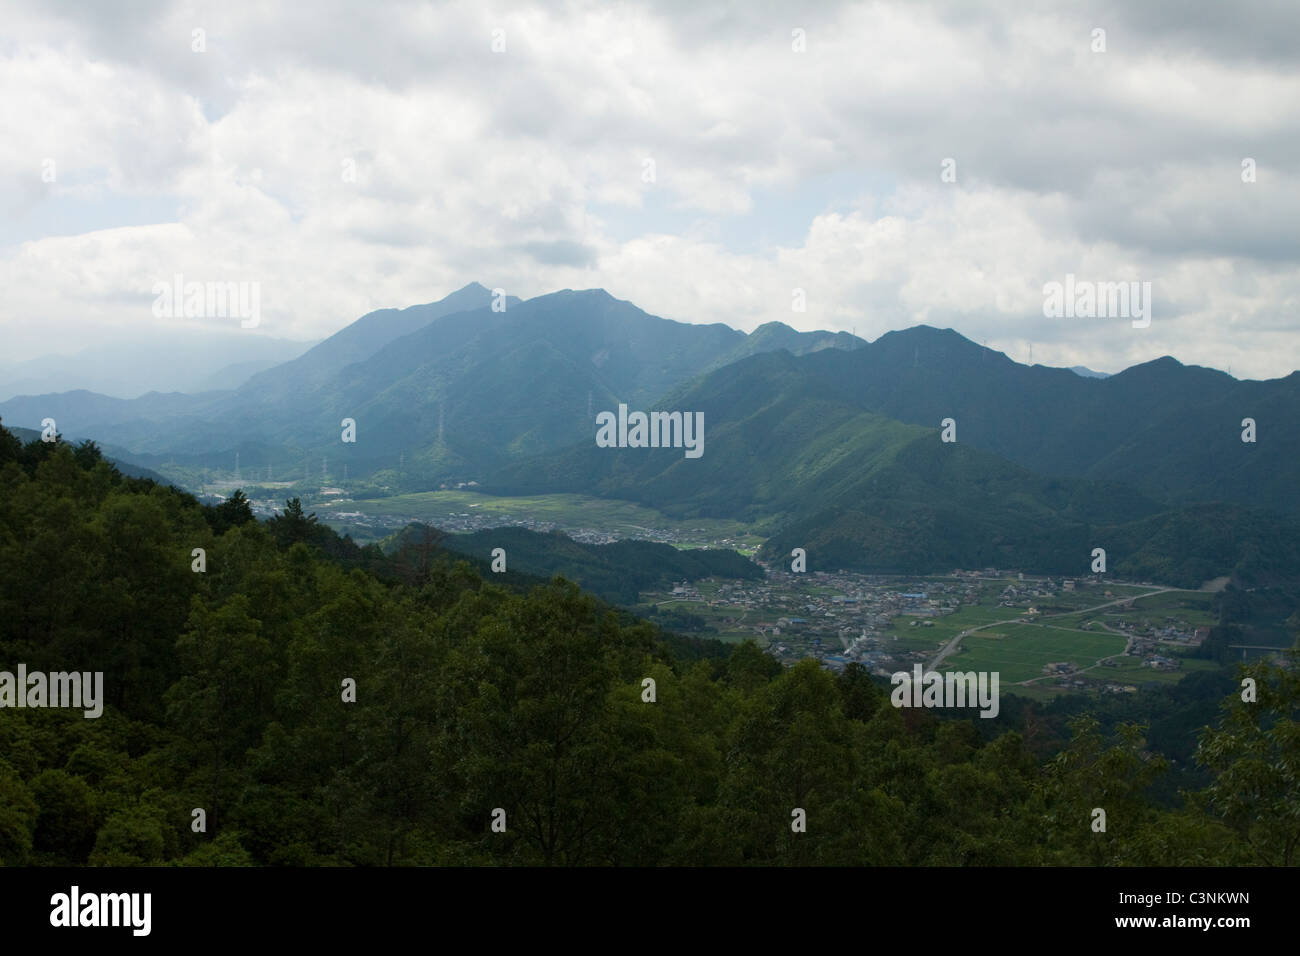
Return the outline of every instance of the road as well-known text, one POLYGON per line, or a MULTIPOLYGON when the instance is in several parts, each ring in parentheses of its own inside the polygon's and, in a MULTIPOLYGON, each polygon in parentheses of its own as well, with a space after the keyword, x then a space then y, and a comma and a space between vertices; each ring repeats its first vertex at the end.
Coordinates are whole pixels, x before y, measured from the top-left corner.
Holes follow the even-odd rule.
MULTIPOLYGON (((927 670, 936 670, 943 660, 956 651, 964 637, 977 631, 1011 623, 1024 623, 1024 617, 1022 613, 1016 617, 988 623, 962 631, 956 635, 942 648, 937 656, 928 666, 927 670)), ((1140 595, 1126 597, 1100 604, 1093 607, 1076 609, 1051 615, 1040 616, 1040 621, 1056 617, 1086 613, 1144 598, 1152 595, 1174 591, 1184 591, 1188 589, 1166 587, 1157 588, 1140 595)))

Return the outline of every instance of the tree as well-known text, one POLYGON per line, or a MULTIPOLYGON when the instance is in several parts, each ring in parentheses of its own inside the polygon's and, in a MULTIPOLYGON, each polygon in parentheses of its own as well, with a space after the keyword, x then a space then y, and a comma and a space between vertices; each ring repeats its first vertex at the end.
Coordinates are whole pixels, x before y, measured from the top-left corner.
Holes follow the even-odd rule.
POLYGON ((2 425, 2 419, 0 419, 0 466, 11 461, 17 462, 22 460, 22 443, 16 436, 2 425))
POLYGON ((616 674, 615 652, 620 641, 616 620, 570 582, 558 580, 522 599, 507 599, 500 612, 481 621, 470 647, 452 655, 462 728, 454 771, 464 782, 464 813, 484 833, 489 812, 498 807, 508 810, 508 840, 497 845, 512 846, 517 862, 566 865, 588 864, 616 837, 617 791, 612 770, 620 756, 612 733, 609 690, 616 674))
POLYGON ((192 782, 208 813, 209 827, 217 823, 233 799, 244 753, 256 743, 267 716, 275 674, 270 642, 260 632, 260 622, 252 617, 249 599, 240 593, 214 611, 200 597, 194 597, 187 629, 176 642, 176 651, 183 668, 183 676, 166 692, 168 716, 181 732, 173 745, 180 757, 195 770, 192 782))
POLYGON ((280 548, 287 548, 296 543, 311 543, 316 536, 317 520, 315 513, 305 515, 300 499, 296 497, 286 500, 283 513, 275 517, 268 523, 273 536, 280 548))
POLYGON ((32 848, 33 833, 38 813, 38 807, 30 792, 19 776, 4 759, 0 756, 0 865, 13 866, 26 864, 32 848))
MULTIPOLYGON (((250 502, 241 490, 237 488, 227 500, 218 505, 204 507, 205 517, 216 536, 223 534, 231 528, 255 521, 250 502)), ((301 506, 297 510, 301 515, 301 506)))
POLYGON ((1254 680, 1256 701, 1243 700, 1244 689, 1238 689, 1224 702, 1224 717, 1219 727, 1204 730, 1196 760, 1214 771, 1216 776, 1203 795, 1209 809, 1235 829, 1251 848, 1258 863, 1289 866, 1300 863, 1300 673, 1300 643, 1288 652, 1293 666, 1285 668, 1262 662, 1239 668, 1239 678, 1254 680))

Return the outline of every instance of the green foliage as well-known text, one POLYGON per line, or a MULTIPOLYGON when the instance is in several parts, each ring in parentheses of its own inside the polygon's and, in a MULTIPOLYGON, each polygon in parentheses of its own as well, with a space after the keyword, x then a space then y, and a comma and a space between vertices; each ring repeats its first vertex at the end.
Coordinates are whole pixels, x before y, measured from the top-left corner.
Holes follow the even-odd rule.
POLYGON ((216 506, 204 506, 205 518, 216 535, 221 535, 231 528, 246 524, 255 520, 249 500, 241 489, 236 489, 227 500, 216 506))
MULTIPOLYGON (((508 570, 546 580, 559 574, 610 602, 628 605, 637 603, 641 590, 662 589, 682 580, 691 581, 714 576, 736 579, 760 580, 764 574, 762 568, 734 551, 717 549, 680 549, 664 544, 630 539, 607 544, 586 544, 574 540, 561 532, 541 533, 518 527, 505 527, 469 534, 435 535, 436 547, 475 562, 487 573, 493 548, 505 549, 508 570)), ((394 538, 391 550, 419 551, 425 535, 433 530, 416 522, 394 538)))
MULTIPOLYGON (((0 659, 44 670, 103 670, 107 705, 97 721, 66 710, 5 710, 0 721, 0 861, 8 865, 1057 865, 1296 862, 1298 685, 1294 672, 1259 667, 1260 704, 1231 703, 1201 743, 1205 786, 1174 808, 1153 797, 1167 773, 1149 732, 1120 717, 1127 702, 1108 703, 1107 719, 1078 718, 1070 740, 1056 739, 1065 704, 1045 714, 1006 698, 1002 720, 952 719, 888 706, 886 692, 856 665, 835 676, 807 660, 788 670, 748 642, 717 658, 707 642, 662 644, 654 627, 616 611, 563 577, 510 589, 436 546, 387 556, 337 537, 291 499, 277 519, 215 525, 195 500, 171 488, 124 477, 92 453, 59 444, 29 453, 0 434, 0 659), (190 570, 192 548, 207 549, 207 573, 190 570), (1108 812, 1105 834, 1088 826, 1096 806, 1108 812), (206 833, 190 829, 195 807, 206 811, 206 833), (496 809, 505 811, 505 832, 491 829, 496 809), (344 682, 355 681, 356 702, 344 701, 344 682), (806 817, 806 833, 791 829, 798 810, 806 817)), ((1165 737, 1182 738, 1223 685, 1209 679, 1168 691, 1165 737)))
MULTIPOLYGON (((1254 586, 1300 578, 1300 527, 1295 518, 1259 510, 1258 502, 1172 505, 1113 479, 1108 470, 1076 465, 1070 478, 1053 466, 1030 470, 1035 450, 1007 422, 1021 423, 1023 410, 1005 419, 982 410, 977 417, 961 417, 958 442, 941 443, 937 426, 955 408, 973 407, 964 390, 931 417, 898 421, 900 405, 873 385, 860 394, 851 367, 871 360, 869 348, 851 351, 829 349, 799 359, 785 353, 762 354, 719 369, 667 395, 661 405, 702 411, 708 427, 705 454, 687 461, 678 449, 644 449, 615 455, 589 441, 505 467, 486 488, 497 493, 582 492, 649 505, 676 518, 727 518, 776 526, 758 555, 767 562, 787 563, 792 548, 804 548, 817 568, 908 574, 990 566, 1075 575, 1086 573, 1092 548, 1105 544, 1111 574, 1193 588, 1222 574, 1254 586), (813 375, 816 365, 840 367, 844 378, 813 375)), ((1025 427, 1063 433, 1078 447, 1062 448, 1059 435, 1043 441, 1064 453, 1086 446, 1099 455, 1105 444, 1075 437, 1098 435, 1092 420, 1068 431, 1048 416, 1025 427)), ((887 377, 903 374, 909 393, 925 382, 945 391, 952 386, 933 370, 914 370, 874 369, 887 377)), ((1097 387, 1064 370, 1064 387, 1097 387)), ((1006 395, 988 397, 1001 408, 1006 395)), ((967 388, 983 388, 979 376, 967 388)))
POLYGON ((1256 700, 1249 701, 1244 687, 1225 701, 1223 719, 1218 727, 1205 729, 1196 758, 1217 774, 1204 796, 1210 810, 1228 824, 1249 848, 1253 863, 1293 866, 1300 861, 1300 732, 1300 674, 1296 670, 1300 655, 1293 649, 1287 668, 1261 663, 1239 669, 1239 678, 1254 680, 1256 700))

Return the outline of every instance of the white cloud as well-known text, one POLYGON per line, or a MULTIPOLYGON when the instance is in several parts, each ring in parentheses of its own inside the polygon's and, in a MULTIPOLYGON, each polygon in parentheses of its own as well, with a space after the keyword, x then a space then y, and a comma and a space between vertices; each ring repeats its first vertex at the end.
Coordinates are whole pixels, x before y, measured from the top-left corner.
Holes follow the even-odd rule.
POLYGON ((1145 13, 1102 7, 1108 52, 1089 51, 1090 20, 1073 10, 1002 4, 977 12, 964 5, 763 3, 738 8, 707 3, 603 5, 390 4, 358 16, 352 6, 140 4, 117 16, 56 5, 17 6, 0 57, 0 202, 9 216, 0 239, 0 322, 15 359, 149 328, 149 287, 168 275, 261 281, 265 335, 321 338, 372 307, 429 301, 473 279, 522 295, 600 285, 650 311, 687 321, 853 328, 867 337, 916 322, 947 325, 1020 358, 1031 341, 1036 361, 1114 369, 1165 354, 1262 378, 1292 370, 1300 273, 1292 228, 1300 210, 1297 117, 1282 106, 1300 99, 1300 78, 1268 34, 1289 15, 1261 6, 1253 24, 1159 28, 1145 13), (1042 285, 1069 272, 1104 280, 1150 279, 1158 297, 1150 330, 1042 319, 1042 285), (798 195, 829 174, 862 182, 827 209, 765 203, 766 189, 798 195), (735 244, 736 231, 801 237, 755 248, 735 244), (1257 159, 1258 183, 1241 183, 1240 160, 1257 159), (958 183, 939 182, 943 158, 957 159, 958 183), (790 312, 793 287, 807 289, 808 312, 790 312), (190 51, 190 30, 207 29, 207 53, 190 51), (507 52, 491 52, 491 29, 506 29, 507 52), (791 51, 792 28, 807 30, 807 52, 791 51), (56 159, 57 181, 43 183, 41 161, 56 159), (175 207, 176 213, 142 224, 145 211, 175 207), (642 182, 644 158, 655 159, 655 183, 642 182))

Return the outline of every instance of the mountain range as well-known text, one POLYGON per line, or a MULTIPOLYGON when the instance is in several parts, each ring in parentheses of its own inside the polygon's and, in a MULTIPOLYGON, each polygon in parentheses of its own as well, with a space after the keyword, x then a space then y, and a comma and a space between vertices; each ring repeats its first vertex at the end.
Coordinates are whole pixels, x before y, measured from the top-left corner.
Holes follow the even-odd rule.
POLYGON ((691 324, 653 316, 598 289, 495 302, 489 289, 473 282, 436 303, 369 313, 291 361, 257 373, 235 389, 119 399, 83 391, 11 399, 0 404, 5 423, 35 427, 48 415, 68 437, 93 437, 119 458, 162 471, 174 465, 270 465, 279 474, 312 474, 321 459, 397 490, 424 490, 450 480, 474 480, 488 493, 576 492, 643 502, 677 517, 726 517, 746 521, 770 536, 764 554, 773 560, 803 546, 829 566, 912 572, 989 564, 1082 573, 1092 548, 1115 541, 1115 569, 1185 583, 1234 570, 1243 577, 1300 574, 1295 558, 1296 482, 1300 475, 1300 372, 1270 381, 1246 381, 1164 357, 1104 377, 1081 370, 1021 365, 950 330, 920 326, 888 333, 869 343, 845 333, 803 332, 772 322, 746 335, 721 323, 691 324), (685 458, 679 449, 595 447, 595 416, 619 406, 704 413, 706 445, 701 459, 685 458), (356 421, 357 442, 340 443, 342 421, 356 421), (1257 440, 1241 440, 1249 418, 1257 440))

